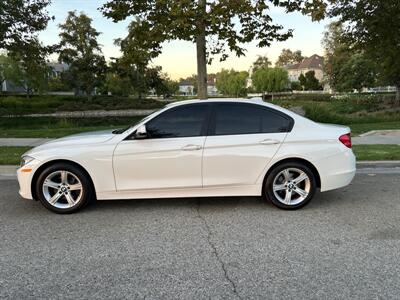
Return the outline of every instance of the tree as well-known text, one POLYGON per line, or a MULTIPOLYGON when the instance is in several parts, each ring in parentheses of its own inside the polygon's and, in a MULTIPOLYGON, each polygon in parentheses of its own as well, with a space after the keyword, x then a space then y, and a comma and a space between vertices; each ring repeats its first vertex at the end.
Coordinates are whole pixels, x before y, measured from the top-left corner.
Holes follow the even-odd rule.
POLYGON ((325 58, 324 69, 327 80, 331 87, 340 92, 349 92, 355 89, 361 91, 363 87, 370 87, 376 84, 376 68, 374 63, 365 55, 365 51, 357 49, 355 49, 349 41, 345 39, 342 24, 339 22, 331 22, 324 33, 323 43, 325 50, 325 58))
POLYGON ((332 5, 329 11, 329 15, 333 17, 338 18, 341 23, 346 25, 343 28, 343 35, 346 40, 353 45, 355 49, 364 51, 366 56, 376 63, 379 76, 382 82, 396 86, 397 90, 396 97, 396 102, 400 107, 400 65, 398 62, 400 55, 400 6, 398 0, 387 0, 383 1, 377 0, 357 0, 353 1, 345 0, 337 0, 332 2, 332 5))
POLYGON ((173 95, 177 94, 179 91, 179 82, 171 79, 167 77, 166 77, 164 81, 167 91, 167 92, 166 96, 173 95))
POLYGON ((315 76, 315 71, 309 71, 304 74, 306 75, 302 74, 299 77, 300 86, 301 85, 303 89, 303 90, 312 91, 318 90, 322 90, 322 86, 319 81, 315 76))
POLYGON ((31 42, 25 44, 24 47, 18 49, 14 49, 8 53, 8 63, 6 67, 3 71, 4 79, 5 79, 11 82, 15 85, 24 89, 28 99, 33 92, 37 92, 41 93, 47 90, 47 86, 50 68, 47 65, 46 57, 47 57, 50 48, 44 46, 35 38, 30 41, 31 42))
POLYGON ((272 64, 270 60, 269 60, 267 56, 261 56, 259 55, 256 60, 254 63, 253 61, 252 70, 254 72, 261 68, 269 68, 272 64))
POLYGON ((236 71, 232 69, 228 70, 223 69, 218 73, 216 75, 216 86, 219 92, 224 95, 237 97, 241 96, 245 96, 247 91, 247 81, 249 74, 245 71, 236 71))
POLYGON ((302 55, 302 54, 301 50, 292 51, 289 49, 283 49, 281 53, 276 62, 276 66, 283 67, 288 65, 292 65, 297 64, 302 62, 304 58, 302 55))
POLYGON ((5 49, 9 50, 21 48, 26 44, 30 44, 35 37, 35 33, 46 28, 48 22, 51 18, 48 16, 48 12, 44 9, 50 4, 51 0, 32 0, 28 1, 20 0, 2 0, 0 3, 0 49, 5 49))
POLYGON ((8 56, 4 54, 0 54, 0 91, 2 91, 2 87, 3 83, 6 79, 5 77, 5 73, 11 62, 8 56))
POLYGON ((362 53, 353 53, 349 58, 349 60, 342 66, 341 79, 341 83, 338 88, 342 91, 352 91, 355 89, 360 93, 364 87, 371 87, 375 85, 376 81, 376 76, 374 64, 362 53))
MULTIPOLYGON (((115 65, 120 76, 129 78, 132 89, 135 91, 140 99, 144 93, 145 93, 149 90, 148 82, 146 82, 146 74, 149 62, 160 53, 160 49, 149 35, 149 29, 144 29, 147 24, 143 24, 142 20, 138 19, 131 22, 128 28, 128 35, 123 39, 119 39, 115 40, 115 44, 119 46, 122 54, 120 58, 115 58, 115 65)), ((147 74, 147 75, 151 75, 151 71, 147 74)))
POLYGON ((106 94, 111 93, 112 95, 125 96, 129 96, 131 89, 130 83, 128 78, 123 78, 118 74, 116 72, 110 71, 106 74, 104 83, 100 86, 99 91, 100 89, 101 94, 106 94))
POLYGON ((314 20, 322 19, 326 5, 322 0, 298 0, 290 1, 260 0, 256 1, 240 0, 235 1, 223 0, 208 1, 204 0, 191 1, 185 0, 140 0, 136 1, 124 0, 110 0, 100 8, 103 14, 117 22, 131 16, 140 18, 142 30, 153 43, 156 51, 160 49, 163 42, 178 39, 196 43, 197 55, 198 93, 200 99, 207 99, 207 62, 211 63, 212 55, 219 55, 221 60, 225 60, 228 56, 228 51, 235 53, 238 57, 245 54, 244 44, 256 40, 259 47, 269 46, 273 40, 283 41, 292 36, 292 30, 283 31, 283 26, 274 24, 269 13, 270 6, 274 5, 284 8, 287 12, 300 11, 305 14, 311 15, 314 20))
POLYGON ((294 81, 290 83, 290 89, 293 91, 298 91, 302 90, 302 86, 299 81, 294 81))
POLYGON ((64 91, 68 91, 72 90, 73 87, 70 84, 70 80, 68 80, 66 79, 66 75, 69 74, 65 71, 56 76, 50 76, 50 78, 48 80, 48 90, 54 92, 64 91))
POLYGON ((61 39, 59 46, 59 61, 69 65, 68 73, 70 73, 71 84, 75 89, 75 94, 78 94, 80 90, 85 92, 89 100, 91 100, 94 89, 100 85, 104 79, 107 67, 99 45, 97 39, 100 33, 90 25, 92 21, 88 16, 83 13, 78 14, 74 11, 70 11, 65 22, 59 25, 61 31, 59 35, 61 39))
POLYGON ((284 90, 288 87, 289 81, 288 76, 288 72, 282 68, 277 67, 275 68, 262 68, 253 73, 252 78, 252 83, 256 91, 262 93, 264 98, 265 92, 274 93, 279 92, 284 90))

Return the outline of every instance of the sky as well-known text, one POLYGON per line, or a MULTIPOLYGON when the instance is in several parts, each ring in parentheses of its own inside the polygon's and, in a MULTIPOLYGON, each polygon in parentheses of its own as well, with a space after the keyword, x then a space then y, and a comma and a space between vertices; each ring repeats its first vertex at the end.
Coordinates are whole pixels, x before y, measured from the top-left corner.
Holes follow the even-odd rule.
MULTIPOLYGON (((274 42, 269 48, 257 48, 256 42, 250 43, 245 45, 246 50, 246 55, 238 58, 233 53, 225 62, 220 62, 216 58, 208 68, 208 73, 215 73, 223 69, 248 70, 258 55, 267 55, 271 61, 275 62, 279 55, 282 49, 287 48, 294 50, 301 50, 306 57, 315 54, 323 55, 323 50, 321 45, 321 41, 324 29, 328 22, 327 20, 320 22, 312 22, 310 17, 304 16, 298 13, 293 13, 287 14, 282 10, 274 7, 271 11, 271 16, 275 23, 283 25, 285 29, 294 29, 293 37, 284 42, 274 42)), ((55 21, 50 21, 46 30, 40 33, 40 39, 45 44, 53 44, 59 42, 59 31, 58 24, 64 22, 69 11, 74 10, 85 13, 94 20, 92 24, 101 34, 99 37, 99 43, 101 44, 103 53, 108 61, 112 57, 118 57, 120 54, 118 47, 113 43, 116 38, 122 38, 126 36, 129 19, 116 24, 104 17, 98 9, 107 0, 53 0, 51 5, 48 8, 49 14, 55 17, 55 21)), ((153 61, 153 64, 161 66, 163 71, 169 74, 172 79, 184 78, 197 72, 195 46, 192 42, 178 41, 164 42, 162 54, 153 61)), ((50 58, 56 60, 56 55, 50 58)))

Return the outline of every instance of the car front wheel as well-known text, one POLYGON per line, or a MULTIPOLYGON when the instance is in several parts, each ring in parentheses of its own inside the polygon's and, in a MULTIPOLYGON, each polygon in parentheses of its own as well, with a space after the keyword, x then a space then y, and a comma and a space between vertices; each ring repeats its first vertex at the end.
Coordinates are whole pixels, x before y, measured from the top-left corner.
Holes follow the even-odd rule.
POLYGON ((309 203, 315 194, 317 186, 315 177, 312 171, 306 165, 295 162, 289 162, 278 166, 273 169, 268 176, 265 183, 264 190, 265 196, 276 206, 283 209, 297 209, 302 207, 309 203))
POLYGON ((93 197, 93 192, 91 187, 91 183, 86 174, 79 168, 73 165, 65 164, 56 164, 46 168, 39 176, 36 185, 37 197, 46 208, 57 213, 72 213, 77 211, 86 205, 93 197))

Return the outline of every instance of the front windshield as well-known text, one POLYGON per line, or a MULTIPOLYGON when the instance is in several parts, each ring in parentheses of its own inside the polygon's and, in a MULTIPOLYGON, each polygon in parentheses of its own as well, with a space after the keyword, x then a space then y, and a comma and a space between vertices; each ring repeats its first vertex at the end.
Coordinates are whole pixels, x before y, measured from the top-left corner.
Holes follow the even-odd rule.
POLYGON ((125 128, 117 129, 111 132, 114 134, 121 134, 130 128, 135 126, 141 123, 146 121, 152 117, 156 114, 162 109, 159 109, 149 115, 145 117, 139 121, 125 128))

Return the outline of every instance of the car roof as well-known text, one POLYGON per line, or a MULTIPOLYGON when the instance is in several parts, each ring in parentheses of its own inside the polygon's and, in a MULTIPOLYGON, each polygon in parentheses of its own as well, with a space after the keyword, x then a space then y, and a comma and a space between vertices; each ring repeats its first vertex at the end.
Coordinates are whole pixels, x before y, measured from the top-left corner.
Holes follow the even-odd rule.
POLYGON ((193 104, 202 102, 210 102, 217 103, 215 102, 237 103, 249 103, 267 107, 280 111, 292 117, 296 118, 300 117, 302 117, 297 114, 289 110, 279 106, 273 104, 268 102, 264 102, 261 97, 258 97, 254 98, 249 98, 251 99, 245 98, 209 98, 206 100, 202 100, 198 99, 178 101, 169 104, 165 107, 172 107, 189 104, 193 104))

